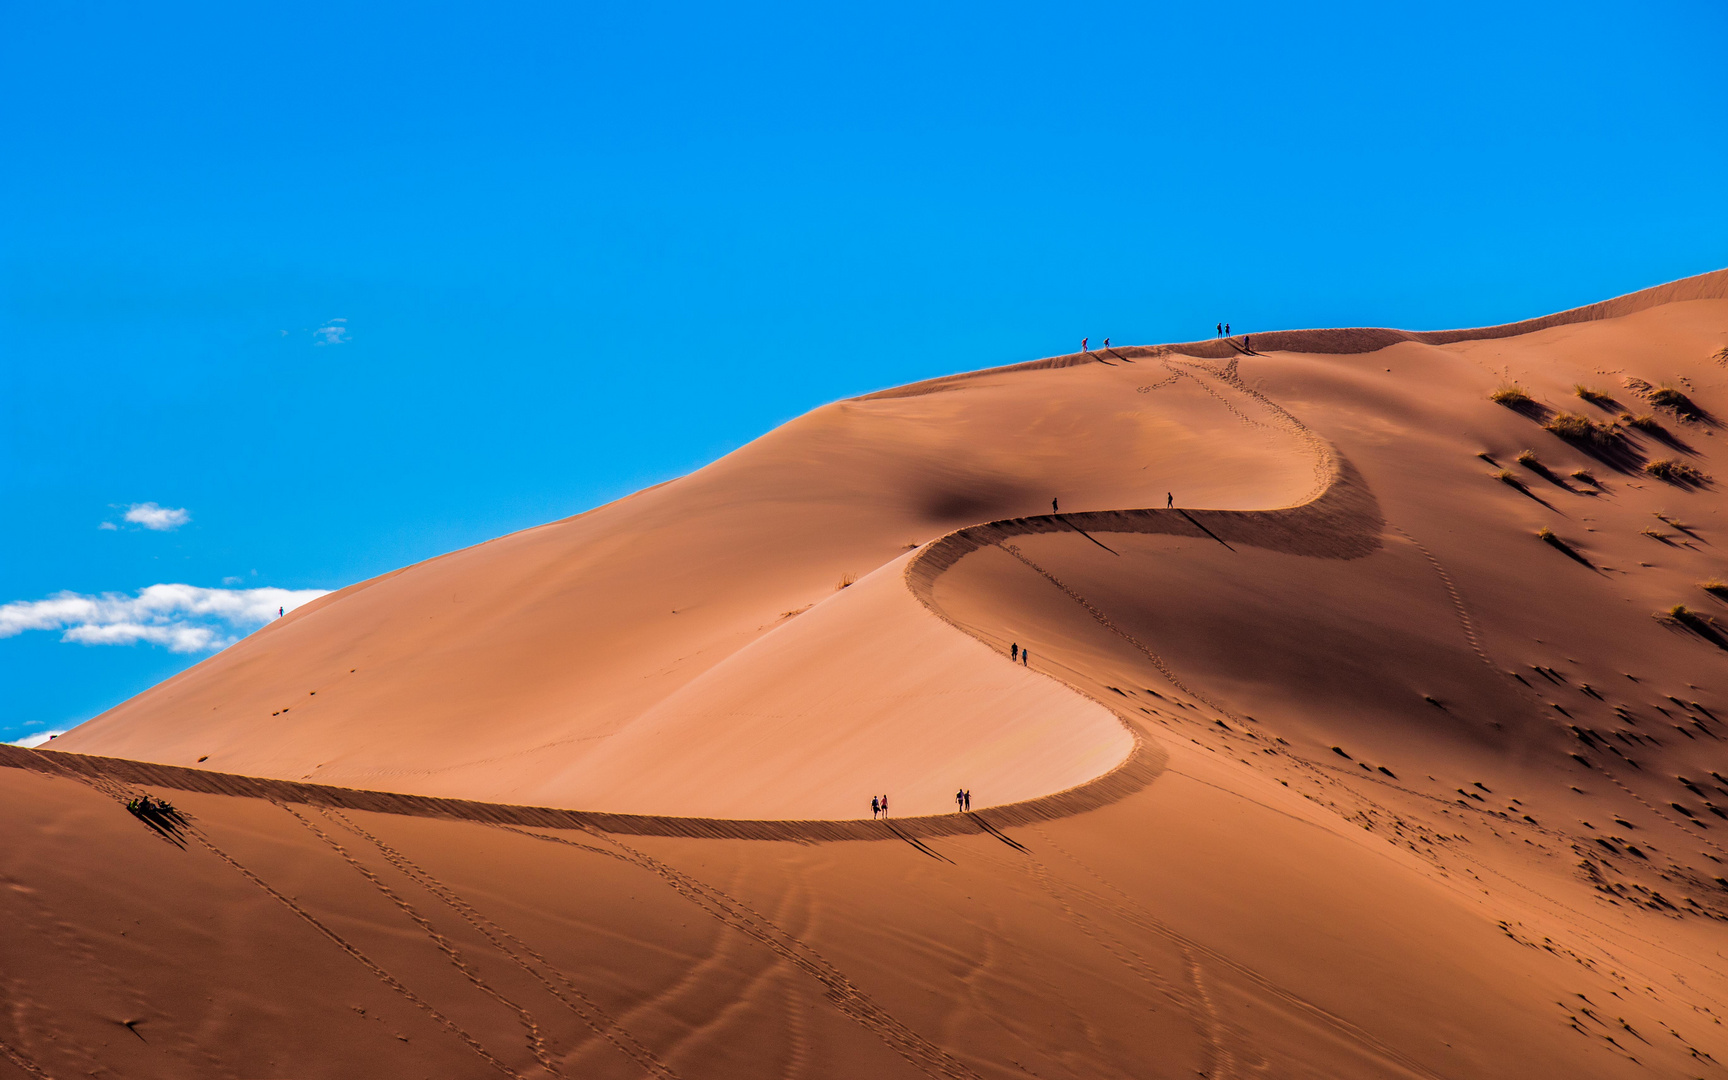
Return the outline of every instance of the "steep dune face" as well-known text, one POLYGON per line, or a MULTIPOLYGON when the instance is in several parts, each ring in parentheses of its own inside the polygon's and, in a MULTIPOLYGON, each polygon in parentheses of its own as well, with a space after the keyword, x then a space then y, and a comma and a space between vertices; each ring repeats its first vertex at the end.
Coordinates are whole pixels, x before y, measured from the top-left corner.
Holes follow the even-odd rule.
POLYGON ((854 602, 837 582, 884 568, 913 547, 962 524, 1046 510, 1055 496, 1066 511, 1152 504, 1180 479, 1184 499, 1221 507, 1278 506, 1313 489, 1313 454, 1283 430, 1244 428, 1234 401, 1192 376, 1151 391, 1143 367, 1120 362, 998 375, 950 392, 844 402, 817 410, 694 474, 581 516, 454 553, 351 588, 304 609, 56 741, 65 749, 237 772, 401 791, 595 809, 758 817, 858 816, 872 793, 893 792, 907 813, 943 810, 962 783, 1018 799, 1069 786, 1115 765, 1131 743, 1119 721, 1091 702, 1039 688, 942 624, 888 580, 868 586, 879 602, 854 602), (878 746, 895 745, 900 766, 854 742, 867 701, 878 746), (739 749, 767 740, 773 752, 753 759, 739 749))
POLYGON ((0 755, 0 800, 0 910, 26 933, 0 936, 0 1055, 27 1074, 423 1076, 1352 1077, 1710 1076, 1728 1060, 1728 686, 1728 609, 1700 584, 1724 578, 1721 482, 1663 480, 1643 467, 1663 458, 1728 477, 1728 306, 1720 273, 1502 333, 1300 332, 1254 339, 1265 351, 1151 347, 945 379, 819 410, 699 473, 583 516, 414 567, 317 604, 59 741, 72 748, 253 774, 687 818, 507 818, 426 800, 329 800, 285 787, 177 795, 187 819, 158 836, 121 808, 140 784, 66 754, 0 755), (946 811, 958 785, 973 787, 978 813, 878 822, 708 820, 857 817, 870 793, 892 791, 897 813, 946 811), (1655 420, 1568 438, 1542 425, 1564 410, 1610 425, 1622 412, 1655 420), (1529 400, 1497 405, 1488 393, 1514 381, 1529 400))

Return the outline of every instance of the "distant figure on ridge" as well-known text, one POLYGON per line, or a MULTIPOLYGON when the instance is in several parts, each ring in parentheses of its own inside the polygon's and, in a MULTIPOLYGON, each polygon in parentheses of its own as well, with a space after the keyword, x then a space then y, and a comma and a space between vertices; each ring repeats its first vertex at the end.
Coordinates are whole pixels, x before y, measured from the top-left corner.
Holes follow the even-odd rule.
POLYGON ((283 616, 286 610, 282 607, 279 607, 279 618, 283 616))
POLYGON ((963 798, 963 811, 970 812, 970 792, 968 788, 962 792, 963 798))
POLYGON ((1230 335, 1230 324, 1226 323, 1224 326, 1224 335, 1229 338, 1230 335))
POLYGON ((1018 662, 1019 652, 1019 646, 1015 643, 1011 645, 1011 662, 1018 662))
POLYGON ((1217 336, 1222 337, 1224 332, 1223 325, 1224 324, 1220 323, 1215 325, 1216 333, 1217 336))
POLYGON ((1251 335, 1245 335, 1244 342, 1244 352, 1252 353, 1251 344, 1251 335))
POLYGON ((1167 509, 1173 508, 1173 493, 1167 491, 1167 509))
POLYGON ((888 812, 888 796, 885 794, 880 797, 880 805, 883 816, 886 816, 888 812))
POLYGON ((873 819, 879 818, 880 813, 880 809, 878 797, 872 795, 871 804, 873 819))
POLYGON ((1022 649, 1020 654, 1021 658, 1021 662, 1023 666, 1029 666, 1029 649, 1022 649))
POLYGON ((1084 353, 1089 351, 1088 346, 1088 342, 1089 338, 1083 336, 1082 343, 1082 352, 1084 353))
POLYGON ((1103 348, 1107 350, 1110 348, 1110 338, 1106 337, 1103 343, 1103 348))
POLYGON ((957 812, 961 812, 964 807, 964 790, 957 790, 955 798, 957 808, 957 812))
POLYGON ((1057 498, 1053 497, 1052 502, 1052 509, 1053 513, 1059 513, 1058 500, 1057 498))

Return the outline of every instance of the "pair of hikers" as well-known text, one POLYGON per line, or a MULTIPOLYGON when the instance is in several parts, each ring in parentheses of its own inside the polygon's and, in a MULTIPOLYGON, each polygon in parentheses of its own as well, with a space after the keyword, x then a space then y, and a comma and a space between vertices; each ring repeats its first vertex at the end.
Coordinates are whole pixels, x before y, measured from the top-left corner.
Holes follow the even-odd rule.
MULTIPOLYGON (((1081 351, 1084 353, 1089 352, 1089 337, 1083 337, 1081 345, 1082 345, 1081 351)), ((1107 336, 1104 340, 1102 348, 1106 350, 1110 349, 1110 340, 1107 336)))
POLYGON ((1221 323, 1216 326, 1217 332, 1217 336, 1222 337, 1230 337, 1230 324, 1226 323, 1221 323))
POLYGON ((956 792, 955 800, 957 805, 957 812, 970 812, 970 792, 966 789, 961 789, 956 792))
POLYGON ((888 811, 888 798, 885 794, 880 796, 873 796, 871 800, 871 805, 873 818, 886 815, 888 811))
POLYGON ((1022 648, 1016 643, 1011 643, 1011 662, 1019 662, 1024 666, 1028 665, 1029 661, 1029 649, 1022 648))

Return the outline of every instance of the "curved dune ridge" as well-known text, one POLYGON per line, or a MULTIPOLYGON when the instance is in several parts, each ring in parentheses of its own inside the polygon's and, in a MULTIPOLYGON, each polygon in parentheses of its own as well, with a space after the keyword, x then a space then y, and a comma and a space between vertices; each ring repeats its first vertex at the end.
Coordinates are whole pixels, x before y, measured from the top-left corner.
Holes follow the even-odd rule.
POLYGON ((1464 1078, 1714 1076, 1728 1060, 1728 801, 1727 568, 1728 272, 1505 328, 1461 332, 1317 331, 1066 357, 935 381, 820 408, 697 473, 576 517, 441 557, 336 593, 61 738, 55 752, 0 750, 0 916, 0 1059, 26 1076, 850 1077, 1464 1078), (895 814, 869 821, 867 797, 887 791, 895 814), (973 813, 952 812, 959 786, 974 790, 973 813))

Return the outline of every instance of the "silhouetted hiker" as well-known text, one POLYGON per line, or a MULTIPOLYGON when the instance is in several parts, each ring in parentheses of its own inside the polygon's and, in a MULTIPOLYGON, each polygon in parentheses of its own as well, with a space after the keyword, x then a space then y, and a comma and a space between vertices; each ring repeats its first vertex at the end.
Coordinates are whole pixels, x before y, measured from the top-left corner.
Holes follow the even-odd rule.
POLYGON ((1019 646, 1015 643, 1011 645, 1011 661, 1017 662, 1019 654, 1019 646))
POLYGON ((1222 337, 1224 332, 1222 323, 1215 324, 1216 334, 1217 336, 1222 337))
POLYGON ((964 807, 964 790, 957 790, 955 798, 957 808, 957 812, 961 812, 964 807))
POLYGON ((1250 353, 1252 352, 1251 345, 1251 335, 1245 335, 1244 342, 1244 351, 1250 353))
POLYGON ((1083 336, 1082 343, 1082 352, 1089 352, 1088 344, 1089 338, 1083 336))
POLYGON ((1230 336, 1230 324, 1226 323, 1224 326, 1224 334, 1226 337, 1230 336))
POLYGON ((1110 345, 1110 340, 1107 336, 1103 343, 1103 349, 1109 349, 1110 345))
POLYGON ((279 606, 279 618, 285 614, 285 609, 279 606))
POLYGON ((1167 509, 1173 508, 1173 493, 1167 492, 1167 509))
POLYGON ((884 817, 888 812, 888 798, 886 794, 881 796, 881 810, 884 817))
POLYGON ((1053 497, 1052 502, 1052 507, 1053 513, 1059 513, 1058 499, 1053 497))
POLYGON ((873 819, 878 818, 880 813, 880 807, 878 798, 872 795, 871 804, 873 819))
POLYGON ((963 811, 970 812, 970 792, 968 788, 962 792, 963 800, 963 811))
POLYGON ((1029 649, 1022 649, 1021 654, 1021 661, 1023 666, 1029 666, 1029 649))

